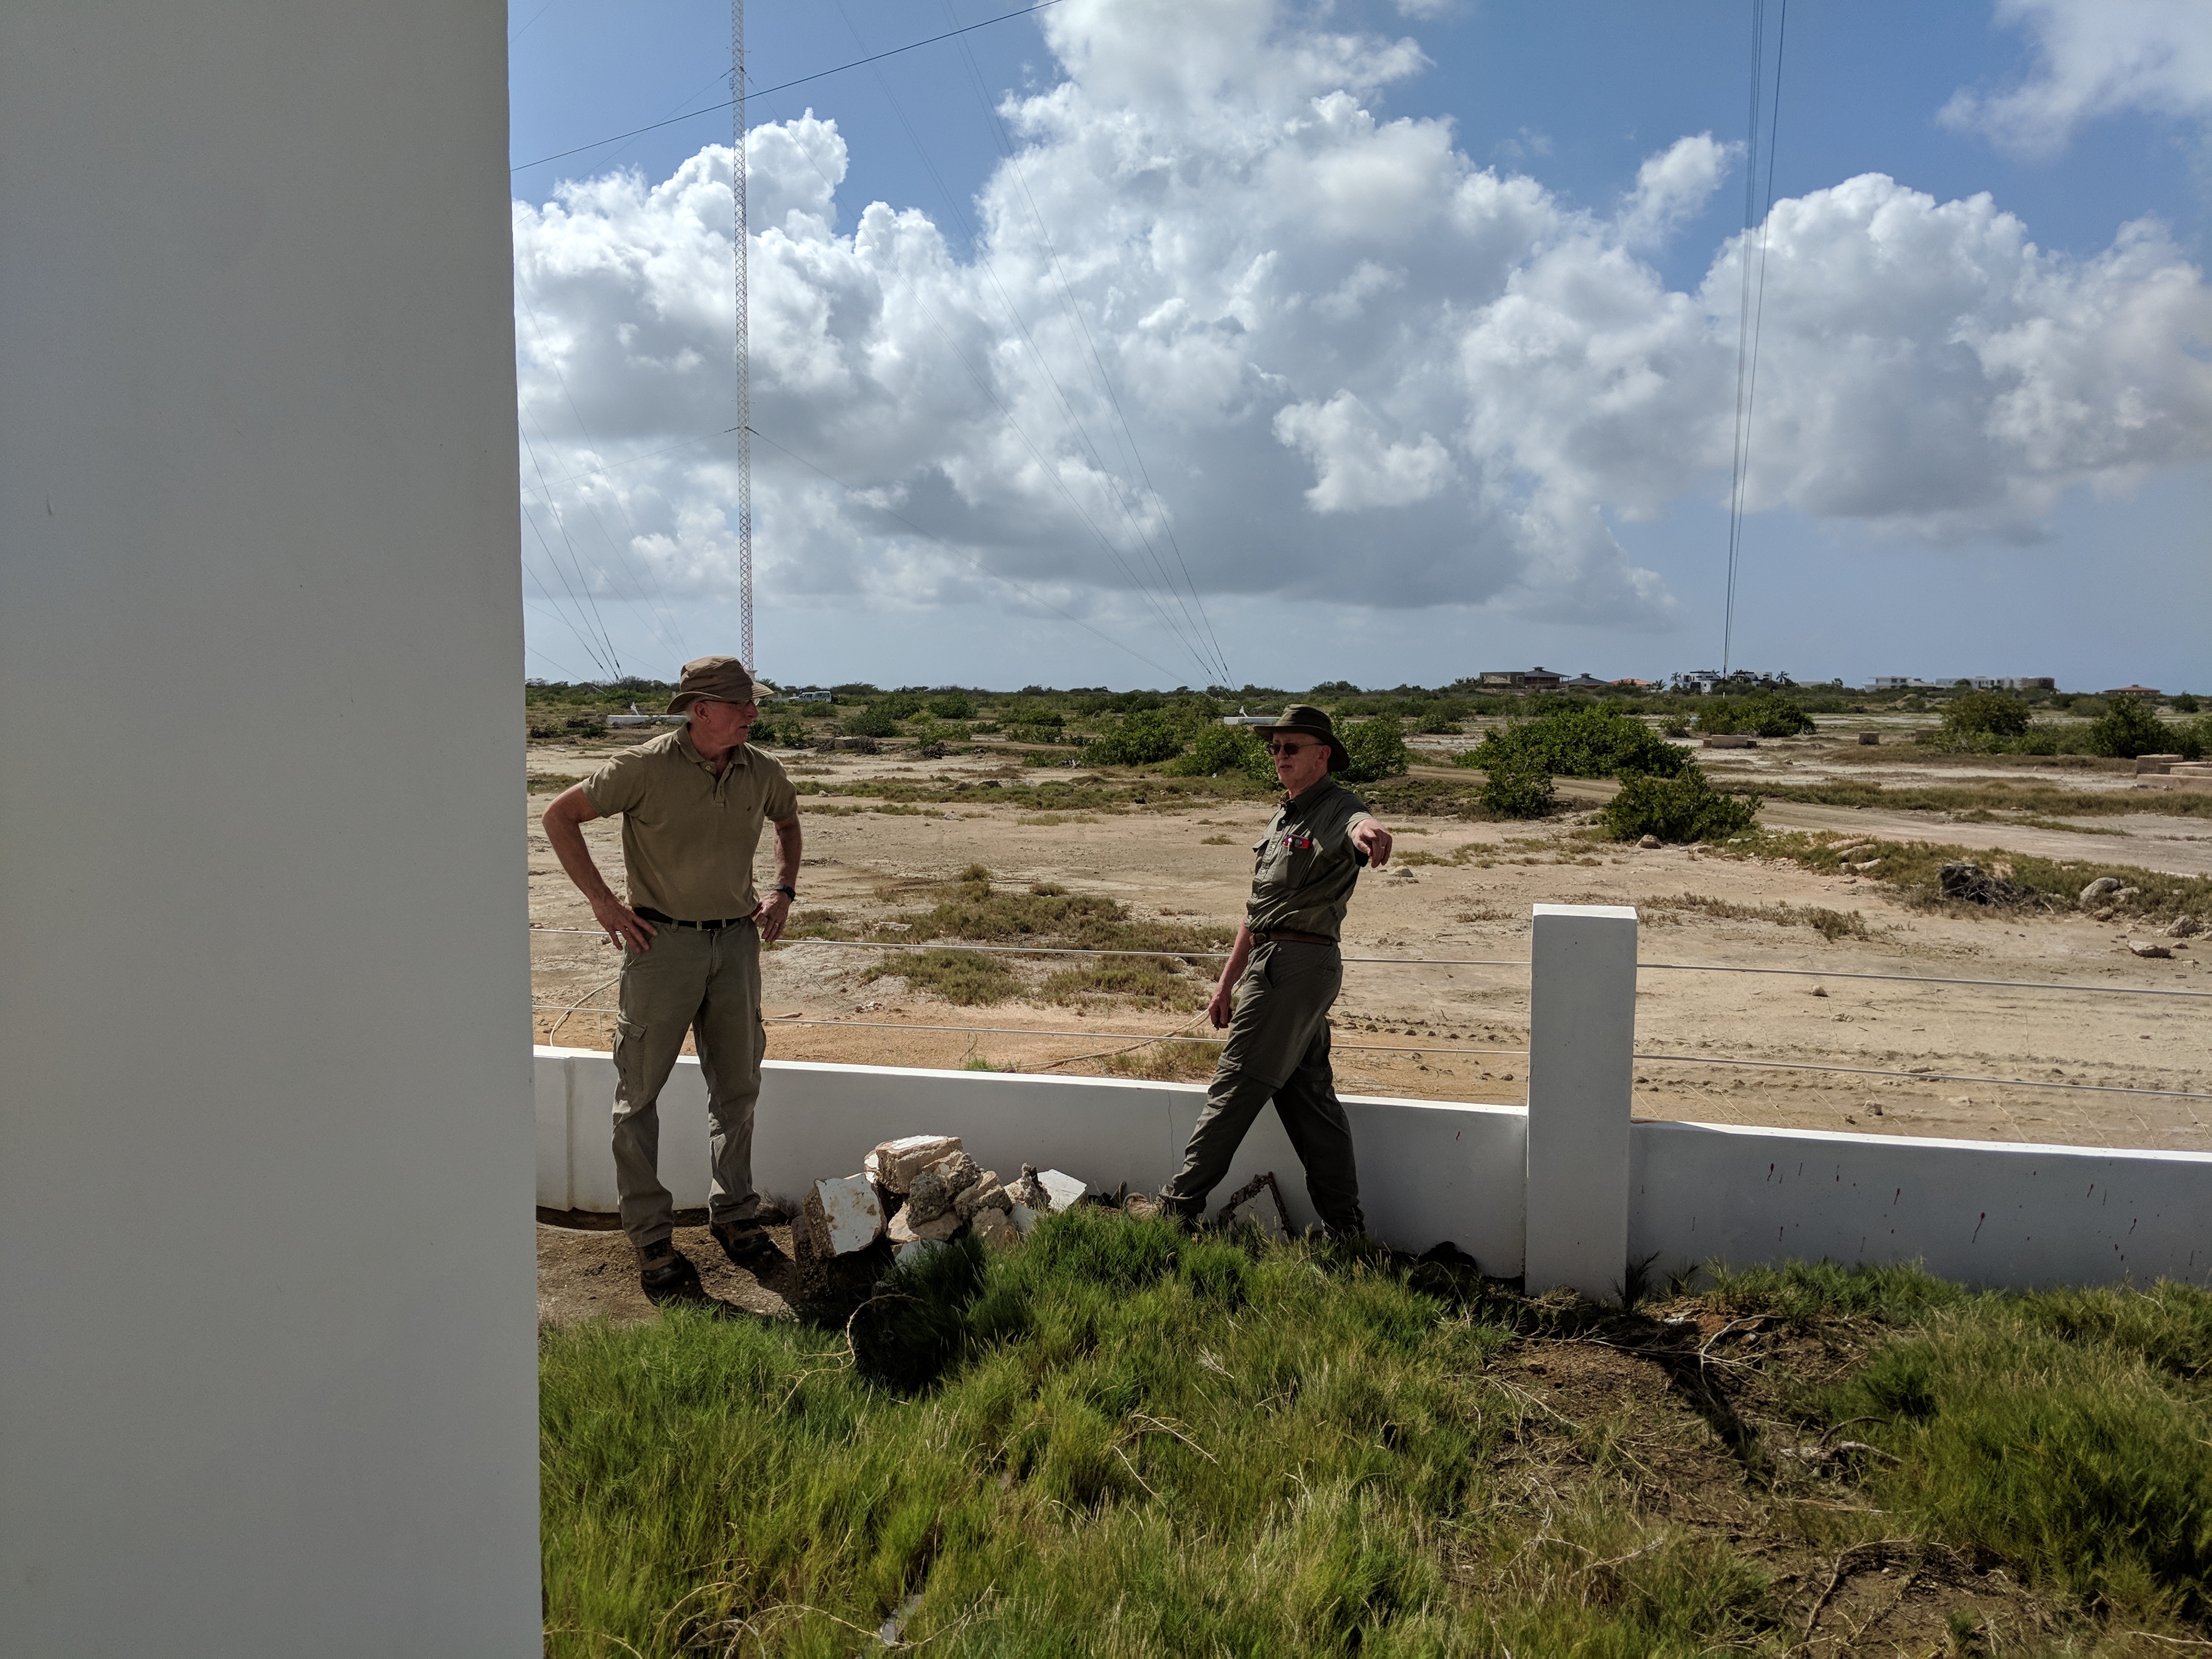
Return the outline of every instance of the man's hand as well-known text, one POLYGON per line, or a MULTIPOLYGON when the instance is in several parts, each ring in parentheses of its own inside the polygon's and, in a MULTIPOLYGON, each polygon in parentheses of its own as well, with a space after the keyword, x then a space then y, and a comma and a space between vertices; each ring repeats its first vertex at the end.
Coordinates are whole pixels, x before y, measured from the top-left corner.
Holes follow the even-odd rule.
POLYGON ((1354 827, 1350 838, 1354 847, 1367 855, 1370 866, 1379 869, 1387 864, 1394 842, 1393 836, 1378 822, 1367 818, 1354 827))
POLYGON ((1234 981, 1225 977, 1217 986, 1206 1011, 1211 1024, 1217 1030, 1224 1029, 1230 1024, 1233 1012, 1233 997, 1234 981))
POLYGON ((772 890, 758 903, 752 915, 763 944, 773 944, 782 933, 788 921, 792 902, 790 896, 780 890, 772 890))
POLYGON ((647 951, 656 931, 653 924, 641 918, 620 900, 610 894, 591 901, 593 915, 599 926, 607 933, 611 941, 624 950, 647 951))

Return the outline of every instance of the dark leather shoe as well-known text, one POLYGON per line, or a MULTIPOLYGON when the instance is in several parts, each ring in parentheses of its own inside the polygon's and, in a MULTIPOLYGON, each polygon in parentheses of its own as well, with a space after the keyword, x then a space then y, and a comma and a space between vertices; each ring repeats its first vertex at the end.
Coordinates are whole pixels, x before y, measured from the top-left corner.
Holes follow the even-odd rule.
POLYGON ((781 1259, 781 1254, 761 1222, 752 1219, 712 1224, 711 1232, 732 1265, 750 1270, 781 1259))
POLYGON ((647 1297, 656 1305, 696 1301, 704 1297, 697 1267, 665 1240, 641 1251, 641 1286, 647 1297))

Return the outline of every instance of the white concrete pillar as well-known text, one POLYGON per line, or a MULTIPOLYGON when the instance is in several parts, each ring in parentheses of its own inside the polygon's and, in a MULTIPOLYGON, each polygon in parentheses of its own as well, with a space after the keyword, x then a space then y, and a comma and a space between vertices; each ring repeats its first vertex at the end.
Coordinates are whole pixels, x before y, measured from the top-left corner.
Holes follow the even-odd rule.
POLYGON ((1620 1295, 1626 1267, 1630 1121, 1636 975, 1637 914, 1631 907, 1536 905, 1534 913, 1528 1103, 1525 1277, 1531 1295, 1565 1285, 1596 1300, 1620 1295))
POLYGON ((503 8, 494 0, 20 0, 0 7, 0 1644, 9 1659, 164 1654, 258 1659, 518 1659, 539 1653, 534 1267, 517 493, 503 8))

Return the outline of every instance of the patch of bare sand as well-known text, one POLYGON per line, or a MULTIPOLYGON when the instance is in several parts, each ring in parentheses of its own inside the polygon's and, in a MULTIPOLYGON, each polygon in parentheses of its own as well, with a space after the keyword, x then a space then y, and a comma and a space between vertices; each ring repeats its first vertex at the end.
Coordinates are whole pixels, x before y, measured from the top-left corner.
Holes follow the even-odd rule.
MULTIPOLYGON (((2138 962, 2114 928, 2077 915, 1956 918, 1907 909, 1872 884, 1674 848, 1647 852, 1581 842, 1565 818, 1529 825, 1399 819, 1400 849, 1440 859, 1363 878, 1346 930, 1348 956, 1501 960, 1509 967, 1352 962, 1336 1018, 1336 1072, 1346 1093, 1510 1103, 1525 1098, 1528 910, 1535 902, 1630 903, 1646 908, 1645 960, 1823 970, 1831 979, 1650 970, 1639 986, 1639 1052, 1691 1058, 1639 1062, 1635 1109, 1643 1117, 2008 1140, 2212 1150, 2202 1102, 1995 1087, 1930 1073, 2202 1091, 2212 1089, 2203 1002, 1849 980, 1850 972, 2212 990, 2195 940, 2168 962, 2138 962), (1832 941, 1788 920, 1783 906, 1856 912, 1869 937, 1832 941), (1726 1058, 1915 1073, 1907 1078, 1739 1069, 1693 1062, 1726 1058), (1723 918, 1664 905, 1686 895, 1720 899, 1753 915, 1723 918)), ((927 903, 929 888, 977 861, 1007 884, 1047 880, 1121 900, 1135 915, 1235 924, 1249 886, 1249 848, 1271 809, 1261 800, 1093 808, 1047 824, 1030 805, 931 805, 896 814, 868 810, 867 782, 1036 779, 994 755, 927 761, 839 755, 805 757, 807 772, 849 794, 803 798, 806 827, 802 906, 866 926, 927 903)), ((885 952, 802 940, 771 951, 765 972, 770 1057, 892 1065, 1105 1072, 1111 1058, 1066 1061, 1190 1026, 1178 1015, 1030 1000, 957 1008, 892 977, 864 978, 885 952)), ((590 929, 589 913, 551 858, 535 819, 529 823, 536 1040, 605 1049, 611 1042, 615 955, 590 929)), ((1774 804, 1766 816, 1827 811, 1858 832, 2021 848, 2022 829, 1774 804)), ((604 869, 619 872, 617 826, 594 823, 586 834, 604 869)), ((581 773, 592 757, 532 751, 535 769, 581 773)), ((2108 839, 2049 833, 2075 857, 2086 843, 2114 858, 2108 839)), ((1562 793, 1595 799, 1609 787, 1569 782, 1562 793)))

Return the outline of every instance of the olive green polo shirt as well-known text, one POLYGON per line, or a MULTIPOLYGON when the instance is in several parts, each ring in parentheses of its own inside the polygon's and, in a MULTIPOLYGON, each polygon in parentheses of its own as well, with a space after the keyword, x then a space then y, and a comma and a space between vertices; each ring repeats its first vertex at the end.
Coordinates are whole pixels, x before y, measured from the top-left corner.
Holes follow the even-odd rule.
POLYGON ((1359 857, 1349 837, 1354 826, 1372 817, 1364 800, 1326 778, 1279 808, 1255 848, 1255 864, 1252 895, 1248 905, 1247 925, 1255 931, 1288 930, 1338 939, 1359 868, 1359 857))
POLYGON ((719 776, 694 744, 686 728, 670 732, 614 756, 584 783, 585 793, 601 817, 621 815, 629 902, 683 921, 726 920, 750 915, 757 906, 753 863, 763 819, 781 823, 796 817, 799 809, 795 791, 779 763, 750 744, 738 746, 719 776))

